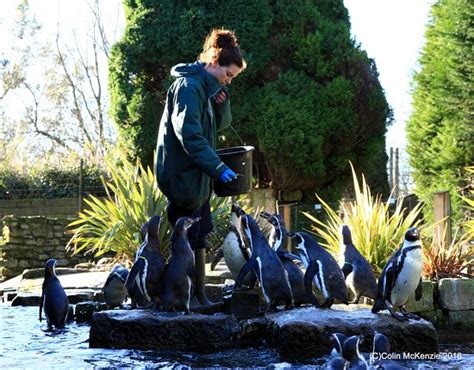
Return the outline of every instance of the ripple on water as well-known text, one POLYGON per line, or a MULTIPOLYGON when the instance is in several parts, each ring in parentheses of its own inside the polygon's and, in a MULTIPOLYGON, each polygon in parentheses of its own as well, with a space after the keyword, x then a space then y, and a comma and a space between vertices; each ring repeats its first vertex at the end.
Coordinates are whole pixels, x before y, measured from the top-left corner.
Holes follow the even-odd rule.
MULTIPOLYGON (((262 350, 251 348, 239 350, 230 350, 212 354, 201 354, 166 351, 145 351, 118 349, 99 349, 89 348, 88 340, 89 336, 89 325, 73 323, 63 330, 55 331, 47 331, 46 321, 38 322, 38 307, 14 307, 0 304, 0 363, 2 368, 72 368, 76 369, 87 368, 160 368, 178 370, 193 368, 230 368, 235 367, 246 368, 287 369, 315 369, 325 361, 321 358, 309 360, 302 364, 281 362, 274 350, 266 349, 262 350)), ((403 364, 414 369, 474 369, 474 355, 462 353, 467 347, 452 346, 445 349, 450 353, 459 353, 461 358, 441 358, 438 362, 423 361, 404 361, 403 364)))

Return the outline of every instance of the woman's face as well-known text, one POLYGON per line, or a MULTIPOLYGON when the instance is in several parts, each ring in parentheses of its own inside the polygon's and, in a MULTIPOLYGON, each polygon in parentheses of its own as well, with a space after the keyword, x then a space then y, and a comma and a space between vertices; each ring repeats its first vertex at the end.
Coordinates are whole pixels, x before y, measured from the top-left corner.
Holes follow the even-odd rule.
POLYGON ((242 70, 242 68, 239 68, 236 64, 232 64, 228 66, 220 66, 217 62, 213 62, 206 65, 206 70, 214 76, 218 80, 221 85, 230 85, 232 81, 242 70))

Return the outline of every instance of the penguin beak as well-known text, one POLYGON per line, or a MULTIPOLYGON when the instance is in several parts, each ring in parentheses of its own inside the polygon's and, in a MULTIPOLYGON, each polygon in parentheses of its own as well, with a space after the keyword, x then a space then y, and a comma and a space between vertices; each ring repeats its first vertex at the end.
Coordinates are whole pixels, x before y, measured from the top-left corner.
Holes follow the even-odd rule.
POLYGON ((265 211, 260 213, 260 217, 261 217, 268 220, 268 218, 269 220, 271 216, 270 213, 269 213, 265 211))

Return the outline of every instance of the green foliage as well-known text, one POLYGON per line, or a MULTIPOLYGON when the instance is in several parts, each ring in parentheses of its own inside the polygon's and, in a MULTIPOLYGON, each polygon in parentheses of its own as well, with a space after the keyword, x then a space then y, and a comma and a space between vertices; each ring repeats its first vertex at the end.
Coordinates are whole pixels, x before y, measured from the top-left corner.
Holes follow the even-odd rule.
MULTIPOLYGON (((27 173, 23 173, 7 170, 0 171, 0 199, 40 198, 78 197, 80 170, 79 166, 74 168, 33 168, 31 172, 27 173)), ((85 191, 95 194, 102 194, 104 190, 102 185, 101 176, 105 176, 102 170, 91 166, 84 166, 82 173, 82 186, 85 191)))
POLYGON ((369 186, 366 182, 364 175, 362 175, 362 187, 359 183, 353 167, 351 166, 352 172, 355 200, 347 203, 341 202, 340 207, 341 217, 337 210, 333 210, 328 204, 318 197, 327 216, 327 221, 323 222, 308 213, 303 212, 313 223, 311 227, 316 235, 324 239, 323 244, 334 256, 338 255, 340 240, 339 227, 343 224, 347 224, 351 231, 354 245, 373 267, 376 273, 380 273, 390 256, 401 244, 407 229, 420 223, 419 217, 421 209, 421 203, 417 204, 409 213, 403 208, 400 198, 392 211, 388 202, 383 202, 380 195, 373 197, 369 186))
MULTIPOLYGON (((473 27, 472 22, 474 15, 474 2, 465 0, 440 0, 432 6, 431 20, 426 32, 426 43, 419 61, 422 69, 414 75, 413 112, 407 125, 408 141, 408 151, 417 193, 431 208, 433 192, 444 190, 450 191, 451 195, 457 193, 468 184, 469 176, 465 176, 463 168, 474 163, 474 127, 473 123, 474 101, 474 84, 472 78, 474 71, 473 27)), ((451 196, 453 216, 455 222, 462 218, 461 208, 463 203, 460 198, 451 196)), ((431 216, 432 209, 428 207, 428 215, 431 216)))
MULTIPOLYGON (((368 180, 376 191, 387 191, 385 141, 384 134, 392 116, 379 82, 375 63, 351 40, 349 18, 342 0, 310 2, 305 0, 282 1, 252 0, 240 0, 218 3, 209 0, 185 2, 167 1, 128 1, 124 2, 127 20, 125 35, 120 42, 114 45, 110 62, 110 86, 113 116, 119 130, 121 144, 127 149, 130 157, 139 156, 145 164, 151 164, 166 89, 169 84, 169 69, 177 63, 194 61, 199 53, 204 39, 211 28, 222 27, 236 30, 249 66, 231 86, 233 125, 247 143, 257 148, 254 159, 260 184, 270 182, 275 189, 302 189, 307 197, 312 198, 315 191, 336 200, 351 180, 346 164, 348 160, 364 169, 368 180)), ((225 145, 241 144, 232 130, 225 134, 225 145)))

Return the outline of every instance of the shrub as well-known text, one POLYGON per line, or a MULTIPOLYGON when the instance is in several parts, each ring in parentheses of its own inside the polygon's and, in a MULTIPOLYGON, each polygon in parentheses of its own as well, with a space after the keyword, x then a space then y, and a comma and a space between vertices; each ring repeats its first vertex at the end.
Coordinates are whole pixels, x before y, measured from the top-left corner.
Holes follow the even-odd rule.
POLYGON ((335 256, 337 256, 340 242, 339 231, 340 225, 347 224, 351 231, 354 245, 373 267, 376 274, 380 273, 389 257, 402 242, 406 231, 409 227, 416 226, 420 223, 419 215, 421 210, 421 203, 419 203, 408 213, 402 206, 402 202, 400 198, 391 212, 389 202, 383 202, 380 195, 373 197, 363 175, 361 187, 351 163, 352 174, 355 196, 355 201, 339 204, 342 217, 325 202, 318 197, 327 216, 327 222, 322 222, 307 212, 303 214, 313 222, 311 229, 318 236, 324 239, 323 245, 335 256))

